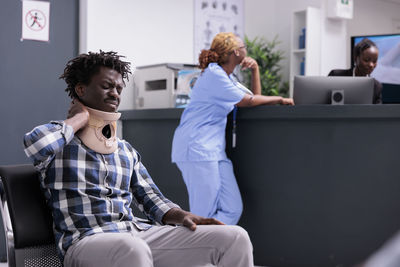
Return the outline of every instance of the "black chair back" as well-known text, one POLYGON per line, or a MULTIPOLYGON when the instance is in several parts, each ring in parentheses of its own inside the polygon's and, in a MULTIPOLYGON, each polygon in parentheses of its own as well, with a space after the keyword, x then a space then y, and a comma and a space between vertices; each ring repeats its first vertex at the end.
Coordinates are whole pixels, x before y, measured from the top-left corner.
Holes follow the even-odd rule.
POLYGON ((3 184, 9 212, 14 236, 14 243, 15 249, 39 245, 54 244, 54 237, 52 228, 53 220, 49 209, 46 204, 45 198, 40 186, 39 175, 29 163, 22 165, 18 165, 0 166, 0 174, 3 184))
POLYGON ((34 170, 32 165, 25 164, 19 165, 0 166, 1 212, 3 219, 7 242, 7 258, 9 267, 62 267, 63 265, 58 257, 52 228, 53 222, 50 210, 47 206, 44 195, 40 186, 39 174, 34 170))

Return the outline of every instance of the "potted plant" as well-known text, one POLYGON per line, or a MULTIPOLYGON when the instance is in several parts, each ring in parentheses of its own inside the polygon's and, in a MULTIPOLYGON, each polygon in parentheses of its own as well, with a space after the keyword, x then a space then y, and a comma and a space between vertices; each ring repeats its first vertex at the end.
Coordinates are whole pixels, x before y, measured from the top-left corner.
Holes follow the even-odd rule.
MULTIPOLYGON (((288 82, 282 82, 282 77, 280 73, 281 67, 280 63, 283 58, 284 60, 284 52, 276 48, 280 44, 276 36, 272 41, 268 41, 263 38, 257 37, 250 41, 246 35, 245 38, 245 44, 247 47, 248 56, 249 56, 256 60, 259 66, 260 76, 262 91, 262 95, 280 95, 286 97, 288 96, 289 88, 288 82)), ((244 82, 247 87, 251 89, 251 75, 250 70, 245 70, 243 73, 244 82)))

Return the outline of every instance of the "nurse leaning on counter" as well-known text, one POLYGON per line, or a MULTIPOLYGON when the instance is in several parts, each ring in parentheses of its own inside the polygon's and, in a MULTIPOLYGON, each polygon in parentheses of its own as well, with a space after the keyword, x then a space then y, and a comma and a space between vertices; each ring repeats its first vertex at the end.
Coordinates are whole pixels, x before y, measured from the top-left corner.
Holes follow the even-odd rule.
POLYGON ((247 57, 246 47, 241 39, 232 33, 220 33, 215 36, 209 50, 202 50, 199 59, 199 65, 202 71, 191 93, 191 101, 185 109, 174 135, 172 147, 172 162, 176 163, 181 172, 189 194, 190 211, 198 215, 215 218, 227 224, 237 224, 242 212, 242 202, 240 192, 234 175, 232 163, 227 157, 225 150, 225 131, 227 120, 227 116, 236 106, 241 107, 276 104, 290 105, 294 104, 292 99, 278 96, 262 96, 258 63, 253 58, 247 57), (246 94, 240 87, 231 75, 234 69, 239 63, 242 69, 251 69, 252 77, 252 91, 254 95, 246 94))

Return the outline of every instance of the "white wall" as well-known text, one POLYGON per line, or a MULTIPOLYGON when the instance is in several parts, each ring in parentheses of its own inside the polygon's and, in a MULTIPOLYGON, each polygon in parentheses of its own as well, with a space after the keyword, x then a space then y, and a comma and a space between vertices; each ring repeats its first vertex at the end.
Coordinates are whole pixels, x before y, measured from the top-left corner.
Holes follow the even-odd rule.
MULTIPOLYGON (((101 49, 105 51, 112 50, 126 56, 128 61, 132 62, 135 66, 140 66, 161 63, 193 63, 193 1, 187 0, 80 0, 81 28, 80 52, 95 51, 101 49)), ((120 110, 133 108, 133 86, 132 77, 123 92, 120 110)))
POLYGON ((334 68, 342 68, 346 67, 346 52, 347 24, 345 20, 334 20, 326 18, 326 2, 322 0, 270 0, 266 1, 258 0, 246 0, 246 34, 251 38, 258 36, 263 36, 268 39, 273 39, 276 35, 281 42, 280 49, 284 51, 286 57, 282 63, 283 68, 282 73, 284 80, 289 80, 290 39, 291 29, 290 31, 291 20, 293 12, 306 9, 307 6, 315 7, 321 9, 321 33, 319 34, 321 38, 320 75, 327 75, 330 70, 334 68), (262 22, 264 19, 268 24, 262 22))
POLYGON ((321 32, 321 54, 320 75, 325 76, 333 69, 341 69, 346 68, 347 59, 346 54, 347 56, 347 29, 348 21, 343 19, 335 19, 327 18, 327 2, 323 1, 322 5, 321 32))
POLYGON ((346 62, 347 64, 347 45, 347 20, 337 20, 329 19, 325 17, 322 22, 321 29, 323 33, 321 37, 321 54, 320 75, 325 76, 333 69, 342 69, 347 67, 346 62))
MULTIPOLYGON (((114 50, 127 56, 127 60, 138 66, 168 62, 173 63, 196 63, 197 59, 193 58, 193 0, 81 0, 81 38, 80 51, 114 50)), ((382 0, 354 0, 354 19, 346 22, 342 20, 336 21, 325 19, 321 21, 322 31, 321 36, 321 75, 326 75, 330 69, 349 67, 349 50, 350 36, 354 35, 388 33, 392 32, 393 24, 393 19, 400 20, 400 4, 382 0)), ((258 36, 273 39, 276 35, 281 42, 280 49, 284 51, 286 58, 282 63, 283 67, 282 73, 285 80, 289 80, 290 36, 290 28, 292 13, 310 6, 325 9, 325 0, 245 0, 245 34, 251 38, 258 36)), ((133 88, 131 79, 124 91, 120 109, 129 109, 133 107, 133 88)))
MULTIPOLYGON (((354 16, 352 20, 335 20, 324 18, 321 22, 322 31, 321 38, 321 75, 327 75, 330 70, 334 68, 348 68, 350 64, 350 37, 356 35, 394 33, 394 20, 400 21, 400 1, 395 2, 388 0, 354 0, 354 16)), ((276 35, 282 42, 280 48, 285 52, 286 58, 283 62, 283 68, 282 73, 285 80, 289 79, 290 27, 291 16, 294 11, 305 9, 308 6, 320 8, 325 15, 326 0, 245 0, 245 33, 251 38, 258 36, 263 36, 268 39, 273 39, 276 35)))
POLYGON ((354 13, 354 17, 352 21, 348 26, 348 32, 350 36, 355 35, 380 34, 393 33, 393 20, 400 20, 400 2, 397 3, 388 1, 378 0, 355 0, 354 13))
POLYGON ((350 36, 365 35, 383 34, 392 33, 399 33, 400 31, 396 31, 393 24, 394 20, 400 21, 400 3, 398 0, 397 2, 388 0, 355 0, 354 13, 354 17, 352 21, 348 23, 347 54, 346 58, 347 58, 348 67, 350 64, 350 36))
POLYGON ((251 39, 257 36, 262 36, 271 41, 276 35, 281 43, 279 47, 280 50, 284 51, 285 58, 282 62, 282 73, 284 80, 289 80, 289 73, 290 67, 289 63, 290 55, 290 45, 291 35, 290 26, 293 12, 305 9, 308 6, 321 8, 321 0, 245 0, 245 34, 251 39))

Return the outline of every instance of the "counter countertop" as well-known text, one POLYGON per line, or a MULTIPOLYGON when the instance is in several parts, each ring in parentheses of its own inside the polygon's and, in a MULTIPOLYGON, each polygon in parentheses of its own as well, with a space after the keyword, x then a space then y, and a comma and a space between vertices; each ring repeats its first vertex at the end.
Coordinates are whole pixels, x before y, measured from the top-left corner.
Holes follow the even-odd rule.
MULTIPOLYGON (((315 119, 324 118, 328 119, 355 118, 400 118, 400 105, 344 105, 340 106, 322 105, 303 105, 299 106, 261 106, 250 108, 239 108, 237 119, 315 119)), ((128 110, 122 111, 122 120, 139 119, 179 119, 184 109, 176 108, 171 109, 155 109, 133 110, 128 110)))

